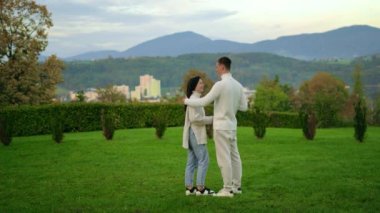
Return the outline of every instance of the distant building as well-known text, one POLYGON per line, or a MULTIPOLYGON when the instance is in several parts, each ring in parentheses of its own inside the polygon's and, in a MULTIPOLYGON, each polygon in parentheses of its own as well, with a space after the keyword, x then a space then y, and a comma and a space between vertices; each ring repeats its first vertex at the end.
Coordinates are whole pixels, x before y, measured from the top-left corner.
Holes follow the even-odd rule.
POLYGON ((161 97, 161 89, 160 80, 155 79, 153 76, 149 75, 142 75, 144 76, 140 76, 140 85, 135 87, 135 91, 131 91, 131 98, 132 100, 143 101, 147 101, 152 102, 159 101, 161 97))
POLYGON ((134 101, 141 101, 141 88, 140 86, 136 86, 134 91, 131 91, 131 100, 134 101))
POLYGON ((95 88, 92 88, 90 89, 84 93, 86 103, 87 102, 97 102, 98 100, 98 96, 99 96, 95 88))
MULTIPOLYGON (((94 102, 98 101, 98 94, 94 88, 90 88, 85 91, 84 92, 85 101, 88 102, 94 102)), ((77 101, 78 99, 77 97, 78 93, 71 91, 69 93, 69 97, 71 101, 77 101)))
MULTIPOLYGON (((137 101, 141 101, 156 102, 160 101, 161 95, 161 82, 150 75, 144 75, 140 77, 140 85, 136 86, 131 92, 128 85, 115 85, 113 88, 120 92, 124 94, 127 100, 137 101)), ((91 88, 86 90, 84 94, 86 102, 93 102, 98 101, 99 96, 95 88, 91 88)), ((77 101, 77 93, 70 91, 69 96, 71 101, 77 101)))
POLYGON ((124 94, 126 98, 126 99, 130 99, 130 97, 129 86, 125 85, 121 85, 119 86, 117 85, 113 87, 115 88, 115 89, 120 92, 124 94))

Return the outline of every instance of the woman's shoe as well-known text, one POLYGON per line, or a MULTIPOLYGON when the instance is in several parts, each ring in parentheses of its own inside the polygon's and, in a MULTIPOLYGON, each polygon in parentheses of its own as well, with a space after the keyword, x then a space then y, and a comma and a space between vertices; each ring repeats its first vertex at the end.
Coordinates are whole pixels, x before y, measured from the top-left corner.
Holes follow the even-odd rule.
POLYGON ((206 195, 212 195, 216 193, 212 190, 206 187, 204 187, 204 189, 200 191, 198 190, 196 190, 196 194, 197 196, 206 195))
POLYGON ((191 189, 189 189, 186 187, 185 195, 187 196, 191 195, 195 195, 197 191, 196 187, 194 187, 191 189))

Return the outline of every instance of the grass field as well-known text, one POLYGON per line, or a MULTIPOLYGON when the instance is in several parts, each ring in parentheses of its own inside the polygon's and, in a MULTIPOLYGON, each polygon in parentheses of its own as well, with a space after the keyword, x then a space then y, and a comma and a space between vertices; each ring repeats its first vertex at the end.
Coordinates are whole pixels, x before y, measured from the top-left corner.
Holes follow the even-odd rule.
MULTIPOLYGON (((272 212, 337 212, 380 212, 380 128, 370 127, 364 144, 358 144, 353 137, 353 128, 335 129, 318 129, 316 139, 312 142, 304 140, 299 129, 282 129, 268 128, 266 137, 262 140, 254 138, 252 128, 239 128, 238 133, 240 151, 243 164, 243 194, 230 198, 200 197, 185 197, 184 192, 184 171, 186 159, 186 152, 181 146, 182 128, 169 128, 161 141, 155 138, 154 129, 130 129, 117 131, 114 140, 109 142, 103 138, 101 132, 74 133, 66 134, 62 144, 54 144, 50 135, 15 138, 9 147, 0 146, 0 212, 255 212, 259 211, 272 212)), ((210 156, 210 163, 206 184, 214 190, 219 190, 222 185, 222 181, 215 157, 214 143, 210 141, 208 145, 210 156)))

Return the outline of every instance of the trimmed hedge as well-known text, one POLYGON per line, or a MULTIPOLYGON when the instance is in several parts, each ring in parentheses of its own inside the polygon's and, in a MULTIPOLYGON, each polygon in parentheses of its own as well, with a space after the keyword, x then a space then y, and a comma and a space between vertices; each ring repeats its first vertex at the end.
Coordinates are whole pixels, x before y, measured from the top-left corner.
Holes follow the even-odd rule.
MULTIPOLYGON (((105 108, 111 107, 118 116, 119 119, 115 129, 137 128, 152 127, 155 113, 160 112, 166 114, 167 122, 167 127, 182 126, 184 122, 184 109, 182 104, 150 104, 146 103, 130 104, 115 104, 93 103, 68 103, 66 104, 61 104, 37 106, 28 106, 8 107, 0 109, 0 117, 7 115, 11 117, 14 123, 13 136, 23 136, 49 134, 51 133, 51 110, 61 110, 64 120, 64 132, 73 132, 96 131, 101 130, 101 110, 105 108)), ((293 113, 271 112, 268 127, 300 128, 298 113, 293 113)), ((252 115, 252 111, 246 112, 238 112, 237 117, 239 126, 247 126, 252 127, 253 122, 252 115)), ((212 114, 212 106, 205 108, 208 115, 212 114)))

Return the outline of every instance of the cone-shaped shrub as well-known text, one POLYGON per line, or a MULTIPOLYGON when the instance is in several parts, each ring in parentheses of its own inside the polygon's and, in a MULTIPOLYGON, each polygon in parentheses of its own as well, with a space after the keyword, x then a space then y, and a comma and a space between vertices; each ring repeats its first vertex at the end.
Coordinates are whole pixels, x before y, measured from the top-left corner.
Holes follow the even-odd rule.
POLYGON ((360 100, 355 103, 355 114, 354 118, 355 138, 357 141, 362 142, 364 141, 365 134, 367 127, 366 116, 367 110, 365 104, 363 100, 360 100))
POLYGON ((12 141, 12 130, 13 126, 12 119, 10 119, 8 115, 4 115, 0 117, 0 139, 2 143, 6 146, 8 146, 12 141))
POLYGON ((253 126, 255 135, 258 139, 262 139, 265 135, 266 131, 266 128, 268 124, 269 119, 268 115, 259 108, 258 107, 254 107, 253 112, 253 126))
POLYGON ((101 112, 101 121, 103 133, 104 137, 108 140, 112 140, 114 135, 116 123, 117 118, 115 112, 110 108, 108 109, 102 109, 101 112))

